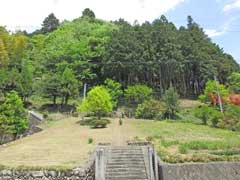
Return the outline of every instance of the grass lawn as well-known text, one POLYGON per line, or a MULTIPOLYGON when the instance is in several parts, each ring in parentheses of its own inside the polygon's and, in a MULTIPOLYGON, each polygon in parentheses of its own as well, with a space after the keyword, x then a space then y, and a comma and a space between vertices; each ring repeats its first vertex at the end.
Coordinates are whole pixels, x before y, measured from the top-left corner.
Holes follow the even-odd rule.
POLYGON ((80 126, 78 122, 80 118, 68 118, 63 120, 55 122, 51 122, 47 127, 45 124, 46 129, 39 133, 33 135, 16 141, 5 146, 0 146, 0 164, 11 167, 25 166, 32 167, 64 167, 69 168, 80 165, 84 164, 88 159, 90 154, 93 150, 95 146, 98 142, 109 142, 115 145, 122 145, 129 139, 127 138, 132 138, 138 134, 134 126, 131 126, 131 123, 124 123, 123 126, 119 126, 117 119, 107 126, 109 128, 101 129, 91 129, 86 126, 80 126), (88 139, 93 138, 93 144, 88 144, 88 139))
POLYGON ((11 167, 27 166, 28 167, 46 167, 44 168, 58 167, 71 168, 83 164, 88 160, 89 156, 94 149, 97 143, 101 142, 112 143, 112 145, 125 145, 127 140, 152 140, 162 159, 170 163, 194 161, 199 161, 203 162, 207 161, 240 160, 240 133, 230 132, 232 131, 213 128, 206 126, 174 121, 157 121, 141 120, 127 119, 123 121, 123 126, 119 126, 118 119, 112 120, 108 128, 102 129, 92 129, 87 126, 79 126, 79 118, 70 117, 59 121, 54 121, 47 125, 44 124, 45 130, 41 132, 25 138, 16 141, 5 146, 0 146, 0 164, 11 167), (88 144, 89 137, 93 139, 93 144, 88 144))
POLYGON ((142 135, 140 138, 148 137, 148 139, 152 140, 160 155, 163 160, 174 163, 178 162, 199 161, 221 161, 230 160, 228 161, 240 160, 240 133, 234 132, 227 130, 213 128, 206 126, 202 125, 198 125, 190 123, 186 123, 174 121, 143 121, 134 121, 136 127, 142 131, 142 135))

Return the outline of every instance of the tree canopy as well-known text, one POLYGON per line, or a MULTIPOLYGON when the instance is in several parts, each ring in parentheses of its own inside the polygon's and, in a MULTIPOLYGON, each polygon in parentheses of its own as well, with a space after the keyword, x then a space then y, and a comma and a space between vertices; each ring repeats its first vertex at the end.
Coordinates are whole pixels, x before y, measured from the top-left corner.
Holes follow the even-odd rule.
POLYGON ((88 92, 87 97, 79 106, 78 109, 81 112, 94 112, 97 116, 99 120, 103 114, 106 113, 111 112, 113 107, 111 96, 106 88, 102 86, 96 86, 88 92))

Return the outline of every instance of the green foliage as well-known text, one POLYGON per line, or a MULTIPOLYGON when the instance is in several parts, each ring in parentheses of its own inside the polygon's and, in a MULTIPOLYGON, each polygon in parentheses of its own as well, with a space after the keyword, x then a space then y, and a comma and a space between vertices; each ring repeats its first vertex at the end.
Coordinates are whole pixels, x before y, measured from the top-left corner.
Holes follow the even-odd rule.
POLYGON ((82 17, 87 17, 95 19, 93 18, 95 18, 95 14, 94 13, 91 9, 87 8, 85 9, 84 10, 82 14, 82 17))
MULTIPOLYGON (((209 97, 209 93, 217 94, 217 89, 215 81, 211 80, 208 80, 206 84, 206 87, 205 87, 203 95, 199 96, 199 99, 203 102, 205 102, 210 101, 209 97)), ((222 84, 217 83, 218 88, 219 92, 222 97, 227 96, 229 93, 228 89, 222 84)))
POLYGON ((105 113, 111 112, 113 107, 112 102, 111 96, 106 88, 102 86, 96 86, 88 92, 87 97, 78 107, 78 111, 81 112, 94 112, 98 117, 99 120, 104 112, 105 113))
POLYGON ((107 119, 99 119, 93 118, 90 122, 90 124, 89 125, 93 128, 106 128, 107 127, 107 123, 108 124, 111 122, 107 119))
POLYGON ((47 15, 49 16, 45 18, 43 22, 41 31, 43 34, 52 32, 53 31, 57 29, 59 25, 59 21, 52 12, 51 14, 47 15))
POLYGON ((88 138, 88 144, 92 144, 93 142, 93 138, 88 138))
POLYGON ((218 123, 218 127, 223 128, 229 129, 235 131, 240 131, 240 106, 236 105, 233 105, 229 104, 224 106, 224 116, 222 120, 218 123))
POLYGON ((229 87, 232 92, 240 94, 240 73, 239 73, 235 72, 237 73, 233 73, 228 77, 228 81, 227 83, 229 87))
POLYGON ((15 91, 10 91, 12 92, 8 93, 3 103, 0 107, 0 132, 2 133, 6 133, 13 134, 16 136, 15 137, 19 134, 24 132, 28 127, 28 121, 26 117, 26 113, 21 100, 15 91))
POLYGON ((52 98, 54 106, 56 104, 56 100, 61 94, 61 84, 60 75, 56 74, 51 74, 47 75, 43 80, 42 87, 42 93, 43 97, 52 98))
POLYGON ((222 156, 227 156, 240 155, 240 151, 238 150, 223 150, 225 151, 221 151, 209 152, 212 154, 222 156))
POLYGON ((184 143, 180 145, 180 149, 182 148, 194 150, 215 150, 229 148, 229 146, 223 142, 219 141, 189 141, 191 142, 184 143), (181 147, 182 146, 184 147, 181 147))
POLYGON ((145 100, 144 103, 138 105, 137 109, 136 110, 135 116, 136 118, 151 119, 159 119, 163 118, 164 110, 164 108, 161 102, 153 99, 149 99, 151 100, 145 100))
POLYGON ((177 94, 172 86, 170 86, 170 88, 164 93, 163 97, 163 101, 165 104, 165 117, 173 119, 176 117, 176 114, 179 108, 179 95, 177 94))
POLYGON ((149 87, 145 85, 138 84, 136 85, 130 86, 129 85, 125 91, 125 96, 129 101, 131 103, 139 104, 144 102, 146 100, 150 99, 152 96, 153 91, 152 88, 149 87))
POLYGON ((0 39, 0 68, 3 67, 7 66, 9 62, 9 59, 8 54, 5 47, 3 42, 1 38, 0 39))
POLYGON ((202 106, 194 110, 195 116, 201 119, 204 125, 210 124, 211 125, 214 127, 217 127, 219 122, 223 119, 223 114, 215 108, 214 107, 206 106, 202 106))
POLYGON ((113 102, 113 106, 116 107, 117 107, 118 102, 119 98, 123 95, 122 87, 121 84, 111 79, 107 79, 104 81, 104 85, 108 90, 112 98, 113 102))
POLYGON ((62 104, 68 104, 68 101, 70 97, 76 97, 78 94, 78 82, 72 70, 66 67, 61 77, 61 87, 60 92, 62 96, 62 104))

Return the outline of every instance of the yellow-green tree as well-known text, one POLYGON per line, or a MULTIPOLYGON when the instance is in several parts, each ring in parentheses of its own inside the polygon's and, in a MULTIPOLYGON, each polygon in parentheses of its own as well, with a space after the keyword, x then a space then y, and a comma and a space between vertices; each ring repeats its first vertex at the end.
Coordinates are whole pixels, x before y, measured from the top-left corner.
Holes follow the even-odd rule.
POLYGON ((9 64, 9 59, 8 54, 5 47, 2 39, 0 37, 0 68, 3 67, 7 66, 8 62, 9 64))
POLYGON ((111 112, 113 107, 112 100, 111 96, 106 88, 102 86, 97 86, 88 92, 87 97, 79 106, 78 109, 79 112, 92 112, 96 114, 99 120, 100 120, 102 115, 105 113, 111 112))

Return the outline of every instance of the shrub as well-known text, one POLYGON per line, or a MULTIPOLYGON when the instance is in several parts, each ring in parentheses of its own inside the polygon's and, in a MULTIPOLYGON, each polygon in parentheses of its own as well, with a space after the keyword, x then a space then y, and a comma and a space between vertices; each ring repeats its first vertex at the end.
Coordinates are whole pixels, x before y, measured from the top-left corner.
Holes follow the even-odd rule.
POLYGON ((179 96, 175 91, 173 87, 171 86, 165 93, 163 97, 163 100, 165 104, 165 117, 171 119, 169 118, 173 119, 176 118, 176 114, 179 109, 179 96))
POLYGON ((138 104, 142 103, 146 100, 150 99, 152 96, 153 91, 152 88, 149 87, 145 85, 137 84, 139 85, 130 86, 129 85, 125 91, 125 96, 129 101, 130 103, 134 103, 138 104))
POLYGON ((106 128, 107 126, 108 123, 109 125, 110 121, 111 120, 105 119, 95 119, 95 118, 90 121, 90 126, 93 128, 106 128))
POLYGON ((88 144, 92 144, 93 143, 93 139, 92 138, 88 138, 88 144))
POLYGON ((218 123, 218 127, 222 128, 226 128, 234 131, 240 131, 240 106, 236 105, 228 105, 224 106, 224 116, 222 120, 218 123))
MULTIPOLYGON (((217 94, 216 87, 216 82, 212 80, 209 80, 206 84, 205 91, 204 89, 204 94, 199 96, 199 99, 203 102, 208 102, 212 100, 210 99, 209 96, 210 93, 217 94)), ((222 84, 218 84, 218 86, 219 92, 222 97, 227 96, 229 93, 228 89, 223 85, 222 84)))
POLYGON ((135 116, 136 118, 153 119, 161 119, 161 118, 163 114, 164 109, 162 104, 158 101, 153 99, 149 100, 145 100, 143 104, 139 104, 136 110, 135 116))
POLYGON ((213 107, 206 106, 202 106, 194 110, 194 112, 195 116, 201 119, 204 125, 208 124, 208 121, 213 127, 217 127, 219 122, 223 119, 223 114, 213 107))

